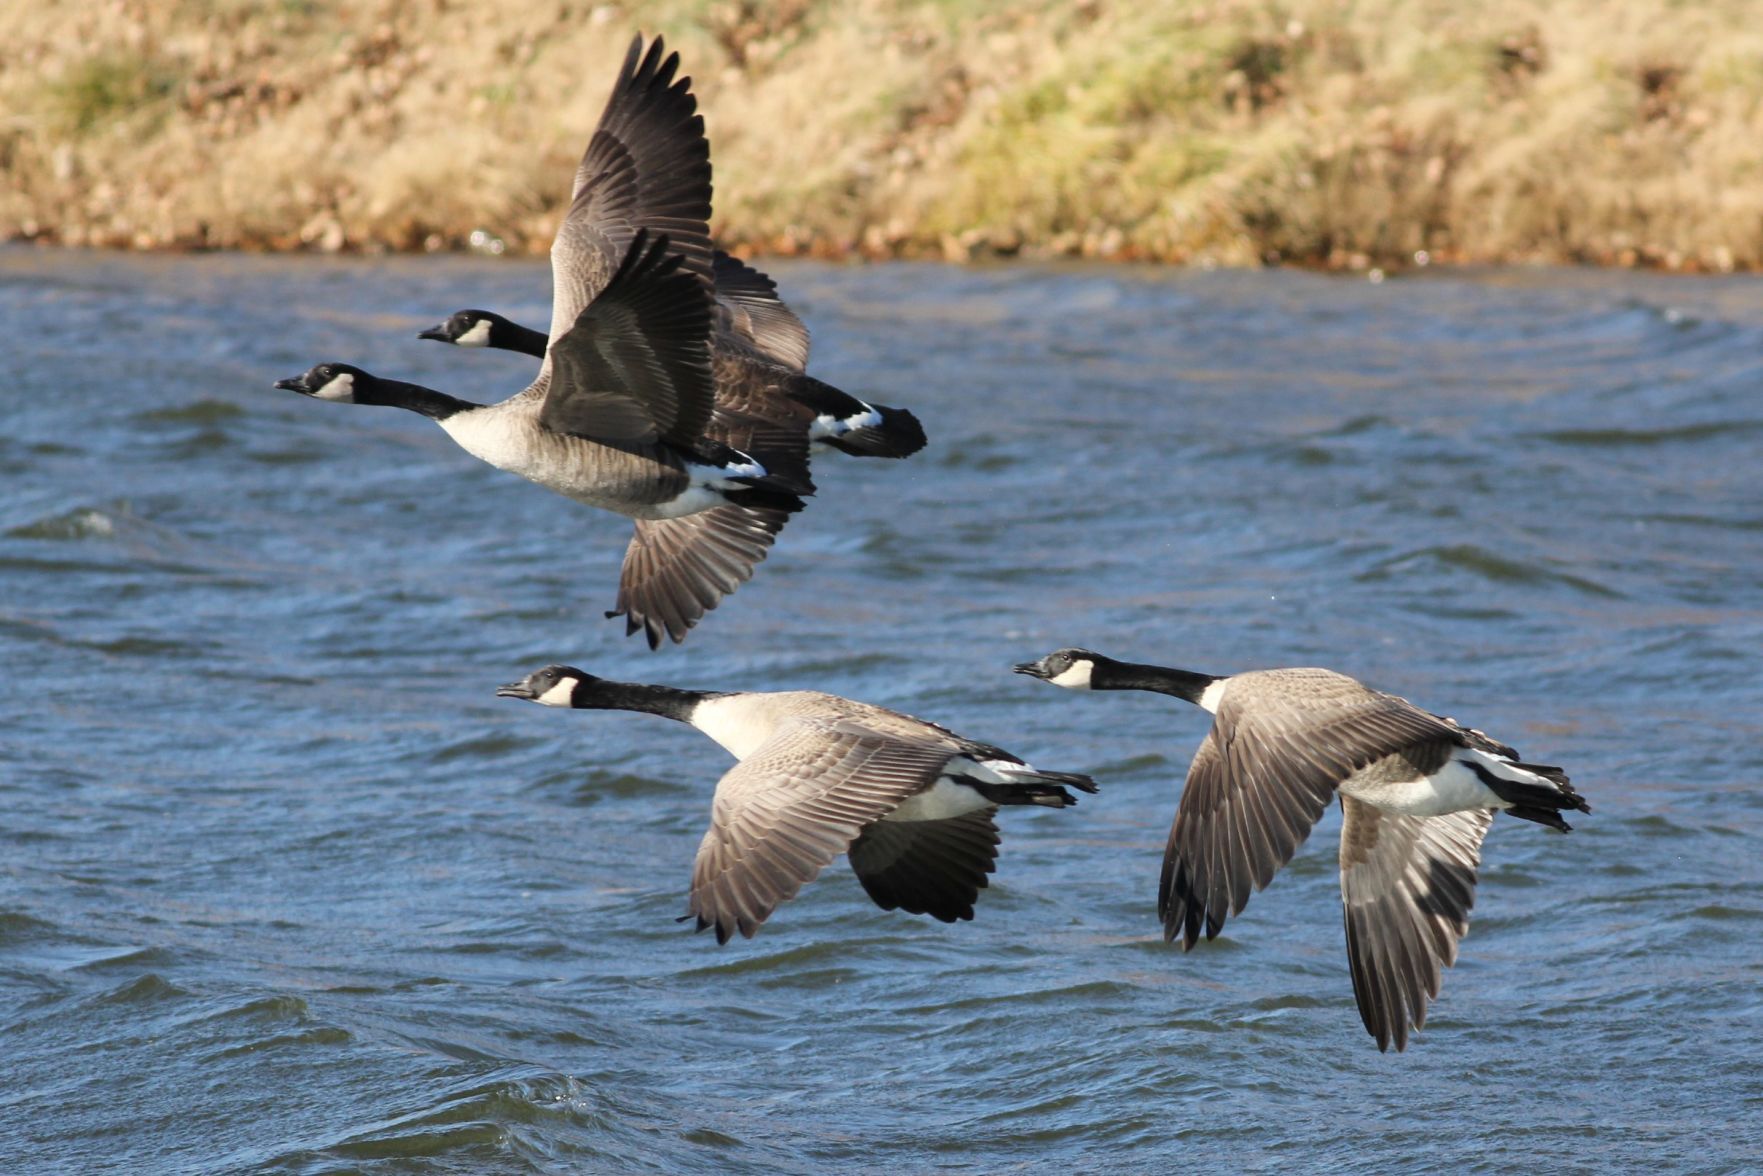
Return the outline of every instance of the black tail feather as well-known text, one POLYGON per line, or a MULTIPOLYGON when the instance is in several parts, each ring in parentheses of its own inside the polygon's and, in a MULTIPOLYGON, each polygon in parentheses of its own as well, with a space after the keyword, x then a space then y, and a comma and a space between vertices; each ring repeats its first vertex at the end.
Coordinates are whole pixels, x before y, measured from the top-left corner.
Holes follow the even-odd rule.
POLYGON ((988 802, 998 805, 1035 805, 1058 808, 1071 807, 1078 803, 1077 797, 1071 794, 1064 785, 1069 785, 1087 793, 1096 793, 1098 787, 1090 777, 1074 773, 1036 771, 1004 783, 995 783, 964 776, 959 778, 980 793, 988 802))
POLYGON ((1540 776, 1561 788, 1565 794, 1579 803, 1569 806, 1590 812, 1582 797, 1571 787, 1569 778, 1562 767, 1514 761, 1513 766, 1540 776))
POLYGON ((1100 790, 1093 778, 1085 774, 1051 771, 1035 769, 1035 777, 1072 786, 1086 793, 1095 794, 1100 790))
POLYGON ((1545 825, 1563 832, 1570 832, 1573 828, 1561 816, 1559 810, 1525 805, 1516 805, 1505 810, 1507 815, 1545 825))
POLYGON ((925 447, 927 440, 923 427, 914 414, 907 410, 881 406, 870 406, 882 417, 881 424, 854 429, 842 435, 824 439, 827 445, 849 455, 898 459, 912 455, 925 447))
POLYGON ((730 503, 741 506, 772 509, 787 513, 798 513, 805 505, 802 496, 786 486, 780 487, 771 478, 733 479, 741 484, 739 488, 723 492, 730 503))
POLYGON ((1590 812, 1590 805, 1571 785, 1564 771, 1558 767, 1510 761, 1510 766, 1543 778, 1549 784, 1536 784, 1508 779, 1475 762, 1469 765, 1479 778, 1502 800, 1509 802, 1510 806, 1504 810, 1510 815, 1568 832, 1572 828, 1559 814, 1562 809, 1590 812))
POLYGON ((817 415, 842 419, 862 412, 865 407, 864 402, 836 387, 807 374, 799 374, 790 379, 785 387, 789 397, 810 409, 817 415))
POLYGON ((842 422, 879 414, 881 422, 851 429, 836 436, 823 438, 823 443, 842 452, 855 456, 903 458, 921 450, 928 443, 922 425, 911 411, 868 403, 816 378, 803 375, 792 380, 787 388, 790 397, 809 408, 818 416, 842 422))

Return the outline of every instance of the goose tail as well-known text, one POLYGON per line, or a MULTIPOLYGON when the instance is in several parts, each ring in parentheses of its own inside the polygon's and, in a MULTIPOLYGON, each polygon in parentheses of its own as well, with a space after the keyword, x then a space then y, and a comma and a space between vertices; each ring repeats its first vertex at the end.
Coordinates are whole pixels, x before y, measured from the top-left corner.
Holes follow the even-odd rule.
POLYGON ((791 381, 790 396, 816 413, 810 429, 811 440, 854 456, 904 458, 921 450, 928 443, 924 429, 914 414, 907 410, 871 404, 811 376, 802 375, 791 381))
POLYGON ((966 781, 991 803, 999 805, 1033 805, 1058 808, 1074 806, 1079 802, 1067 787, 1091 794, 1098 792, 1098 787, 1092 778, 1084 774, 1040 770, 1026 767, 999 773, 1005 778, 1002 782, 987 782, 971 779, 966 781))
POLYGON ((1565 832, 1572 828, 1560 814, 1565 811, 1591 812, 1589 804, 1573 787, 1567 775, 1560 767, 1525 763, 1514 760, 1497 760, 1491 768, 1479 763, 1470 765, 1485 785, 1509 805, 1504 810, 1508 815, 1541 824, 1565 832))

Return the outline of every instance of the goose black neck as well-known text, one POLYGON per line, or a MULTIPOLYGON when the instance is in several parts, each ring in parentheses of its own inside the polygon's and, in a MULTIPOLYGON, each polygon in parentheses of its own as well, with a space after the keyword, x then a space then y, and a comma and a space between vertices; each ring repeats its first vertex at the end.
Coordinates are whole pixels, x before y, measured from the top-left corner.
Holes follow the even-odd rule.
POLYGON ((1091 689, 1151 691, 1175 696, 1198 705, 1204 690, 1218 679, 1211 675, 1145 664, 1126 663, 1097 659, 1091 675, 1091 689))
POLYGON ((357 403, 405 408, 437 421, 444 420, 457 413, 482 406, 416 384, 377 378, 367 383, 357 380, 353 397, 357 403))
POLYGON ((549 337, 544 333, 504 319, 493 322, 490 338, 490 346, 497 349, 513 351, 541 359, 545 356, 549 337))
POLYGON ((579 709, 616 709, 653 714, 687 723, 699 703, 712 696, 712 692, 694 691, 659 685, 648 685, 597 680, 578 684, 572 697, 572 706, 579 709))

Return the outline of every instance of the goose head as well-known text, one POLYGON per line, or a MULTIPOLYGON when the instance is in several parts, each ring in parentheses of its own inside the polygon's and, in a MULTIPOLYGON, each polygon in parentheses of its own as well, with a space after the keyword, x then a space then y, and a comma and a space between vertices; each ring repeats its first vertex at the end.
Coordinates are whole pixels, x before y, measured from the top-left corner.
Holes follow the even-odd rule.
POLYGON ((1078 648, 1063 648, 1034 661, 1015 665, 1014 672, 1042 679, 1052 684, 1070 689, 1090 689, 1095 668, 1101 656, 1090 651, 1078 648))
POLYGON ((320 363, 302 375, 276 381, 275 388, 294 391, 317 399, 343 403, 352 403, 377 380, 372 375, 352 365, 340 363, 320 363))
POLYGON ((554 707, 570 707, 576 704, 578 690, 602 681, 575 667, 553 664, 534 671, 521 681, 501 686, 496 692, 497 696, 519 698, 554 707))
POLYGON ((455 313, 443 322, 419 333, 418 338, 438 341, 464 347, 489 347, 499 324, 504 321, 495 313, 474 309, 464 309, 455 313))

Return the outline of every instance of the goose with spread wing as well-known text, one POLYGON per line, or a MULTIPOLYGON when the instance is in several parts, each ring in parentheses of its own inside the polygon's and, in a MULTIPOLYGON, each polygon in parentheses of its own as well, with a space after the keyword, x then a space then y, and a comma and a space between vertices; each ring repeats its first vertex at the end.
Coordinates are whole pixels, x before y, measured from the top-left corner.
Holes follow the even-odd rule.
POLYGON ((708 692, 603 680, 574 667, 552 664, 496 692, 549 706, 646 712, 690 724, 724 747, 740 761, 716 785, 710 826, 696 855, 687 916, 724 943, 737 933, 750 939, 773 911, 843 852, 871 899, 883 909, 925 914, 945 922, 972 918, 974 902, 994 868, 1000 838, 993 817, 1000 805, 1032 805, 1063 808, 1077 803, 1068 788, 1097 791, 1088 775, 1039 770, 1000 748, 964 738, 934 724, 878 706, 819 692, 708 692))
POLYGON ((1289 860, 1336 796, 1343 810, 1340 870, 1346 936, 1354 991, 1364 1025, 1382 1049, 1405 1049, 1411 1027, 1417 1031, 1468 926, 1483 839, 1496 811, 1567 832, 1562 810, 1590 811, 1561 768, 1521 762, 1518 752, 1482 733, 1328 669, 1282 668, 1219 676, 1120 661, 1068 647, 1015 670, 1074 690, 1142 690, 1174 695, 1213 713, 1215 719, 1190 768, 1165 852, 1158 901, 1165 937, 1191 949, 1202 934, 1210 941, 1289 860))
POLYGON ((478 404, 413 384, 380 378, 350 364, 324 363, 276 385, 322 400, 401 407, 430 417, 470 454, 585 504, 635 519, 614 612, 656 647, 664 634, 677 642, 724 596, 749 578, 787 518, 812 491, 803 432, 717 405, 710 344, 715 319, 709 222, 711 190, 708 146, 689 83, 658 38, 646 49, 636 39, 576 174, 569 208, 551 250, 553 281, 552 341, 537 377, 524 391, 496 404, 478 404))
MULTIPOLYGON (((714 329, 712 351, 717 406, 731 412, 788 427, 806 428, 814 448, 829 448, 854 456, 904 458, 922 449, 927 441, 922 426, 910 411, 866 402, 807 374, 809 332, 798 316, 780 298, 773 278, 718 249, 713 254, 714 329)), ((463 347, 505 350, 543 358, 549 340, 545 334, 490 311, 465 308, 418 336, 463 347)))

